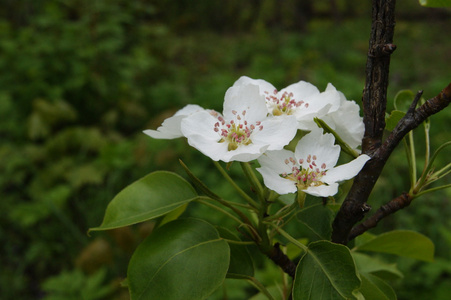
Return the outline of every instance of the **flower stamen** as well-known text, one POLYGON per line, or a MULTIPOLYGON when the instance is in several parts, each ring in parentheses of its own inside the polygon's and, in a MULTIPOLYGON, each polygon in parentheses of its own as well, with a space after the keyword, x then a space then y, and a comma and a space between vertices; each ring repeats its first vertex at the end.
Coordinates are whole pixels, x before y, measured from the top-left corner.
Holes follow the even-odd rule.
POLYGON ((326 164, 324 163, 321 164, 321 170, 317 166, 317 156, 309 154, 305 160, 308 164, 308 168, 304 168, 303 166, 304 159, 298 159, 299 164, 298 165, 294 157, 290 157, 285 160, 285 164, 292 164, 292 173, 283 173, 279 175, 282 177, 294 181, 294 182, 299 190, 304 190, 310 187, 325 185, 326 183, 322 182, 321 179, 326 173, 326 164))
POLYGON ((214 131, 219 133, 221 137, 218 143, 227 142, 228 144, 228 151, 232 151, 237 149, 241 145, 248 145, 252 143, 251 135, 255 129, 260 131, 264 128, 260 121, 258 121, 254 124, 250 124, 245 120, 246 110, 244 110, 240 115, 237 111, 233 110, 232 113, 235 117, 235 120, 230 120, 227 124, 223 117, 218 117, 218 121, 214 125, 214 131), (222 127, 221 129, 218 127, 222 127))

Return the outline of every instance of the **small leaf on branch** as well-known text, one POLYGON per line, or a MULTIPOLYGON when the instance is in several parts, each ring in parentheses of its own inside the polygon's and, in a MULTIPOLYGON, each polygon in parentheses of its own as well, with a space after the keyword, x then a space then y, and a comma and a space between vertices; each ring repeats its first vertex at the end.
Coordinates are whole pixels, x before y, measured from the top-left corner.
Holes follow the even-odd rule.
POLYGON ((385 129, 389 131, 393 131, 393 130, 399 122, 406 114, 405 112, 397 110, 393 110, 387 118, 386 116, 386 125, 385 129))
POLYGON ((415 96, 413 92, 410 90, 401 90, 395 95, 394 102, 394 106, 395 110, 398 110, 403 112, 407 112, 415 96))

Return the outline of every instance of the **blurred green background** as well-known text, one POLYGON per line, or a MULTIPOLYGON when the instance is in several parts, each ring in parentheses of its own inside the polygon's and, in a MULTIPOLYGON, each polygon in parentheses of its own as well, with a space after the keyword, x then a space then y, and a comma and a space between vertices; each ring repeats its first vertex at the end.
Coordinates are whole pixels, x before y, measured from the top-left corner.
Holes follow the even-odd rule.
MULTIPOLYGON (((225 91, 242 75, 264 79, 281 88, 300 80, 309 81, 323 90, 329 81, 349 99, 360 100, 364 82, 364 73, 370 25, 370 1, 328 0, 307 1, 293 0, 212 1, 208 0, 0 0, 0 212, 0 299, 128 299, 127 290, 118 286, 126 276, 126 266, 133 250, 152 228, 151 222, 130 228, 86 236, 87 228, 99 225, 106 207, 115 194, 131 182, 152 171, 163 169, 185 175, 178 162, 179 157, 189 165, 193 172, 220 193, 229 193, 229 188, 214 171, 210 162, 181 139, 168 141, 149 139, 141 130, 158 127, 164 119, 190 102, 221 111, 225 91)), ((388 109, 392 109, 392 98, 401 89, 424 90, 425 98, 433 97, 449 83, 451 42, 448 36, 451 13, 450 9, 425 9, 415 0, 398 1, 395 43, 398 47, 392 58, 388 109)), ((451 289, 451 191, 445 190, 416 200, 410 207, 383 221, 373 232, 377 233, 396 228, 416 230, 430 237, 436 245, 436 262, 429 264, 401 259, 395 261, 405 275, 405 279, 393 283, 400 299, 445 299, 451 289)), ((402 148, 395 152, 373 194, 371 204, 375 208, 410 188, 404 152, 402 148)), ((432 149, 449 140, 451 123, 448 109, 432 118, 432 149)), ((245 284, 229 282, 228 299, 246 299, 256 291, 245 284)), ((187 215, 211 216, 213 212, 201 208, 188 210, 187 215)), ((260 281, 270 282, 275 269, 262 271, 260 281)), ((449 163, 449 152, 439 157, 438 166, 449 163)), ((417 143, 422 144, 421 130, 418 130, 417 143)), ((211 299, 223 299, 215 294, 211 299)))

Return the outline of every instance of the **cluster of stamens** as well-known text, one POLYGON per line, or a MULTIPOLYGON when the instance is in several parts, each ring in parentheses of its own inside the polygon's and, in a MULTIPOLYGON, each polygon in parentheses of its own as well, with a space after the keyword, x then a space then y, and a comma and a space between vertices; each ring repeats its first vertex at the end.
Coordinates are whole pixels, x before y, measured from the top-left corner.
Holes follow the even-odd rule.
POLYGON ((214 126, 214 131, 219 133, 221 137, 220 143, 224 142, 228 142, 228 151, 236 150, 239 145, 248 145, 252 143, 251 136, 254 130, 262 130, 263 126, 260 121, 259 121, 254 124, 250 124, 245 120, 246 110, 245 110, 240 114, 235 110, 231 112, 235 115, 235 119, 228 122, 221 116, 217 117, 218 121, 214 126))
POLYGON ((308 108, 309 104, 304 102, 303 100, 297 101, 293 98, 293 93, 289 93, 286 91, 282 94, 280 98, 277 97, 278 91, 274 90, 272 96, 269 92, 265 91, 266 97, 266 101, 270 103, 273 108, 272 115, 276 116, 284 114, 291 115, 295 109, 301 107, 303 104, 305 108, 308 108))
POLYGON ((279 175, 282 177, 294 181, 297 187, 302 190, 306 189, 309 187, 319 186, 324 184, 321 180, 322 176, 326 174, 326 164, 322 163, 318 168, 316 160, 317 159, 316 155, 309 154, 305 160, 308 164, 308 168, 301 168, 304 163, 304 159, 299 159, 299 161, 292 157, 285 160, 285 164, 292 165, 292 173, 283 173, 279 175))

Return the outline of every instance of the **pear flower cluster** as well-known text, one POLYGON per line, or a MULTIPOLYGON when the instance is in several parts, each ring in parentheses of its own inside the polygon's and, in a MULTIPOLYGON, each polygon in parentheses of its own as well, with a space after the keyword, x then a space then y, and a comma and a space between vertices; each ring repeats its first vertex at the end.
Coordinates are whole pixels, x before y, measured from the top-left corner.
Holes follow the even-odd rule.
POLYGON ((271 84, 261 79, 252 79, 243 75, 226 91, 222 113, 212 110, 205 109, 197 105, 188 105, 163 122, 156 130, 144 130, 145 134, 158 139, 169 139, 185 137, 190 145, 215 161, 229 162, 233 161, 246 162, 257 159, 260 165, 257 170, 262 174, 265 185, 279 194, 293 193, 299 191, 322 197, 334 195, 338 190, 338 182, 354 177, 370 158, 366 155, 361 155, 348 163, 335 168, 340 152, 340 146, 334 144, 334 136, 328 133, 324 134, 322 129, 315 124, 314 117, 322 120, 339 135, 344 142, 357 151, 363 136, 363 123, 359 113, 359 107, 355 102, 347 100, 344 95, 329 84, 324 92, 320 92, 313 84, 303 81, 293 84, 279 91, 271 84), (283 148, 295 138, 298 130, 310 132, 299 140, 294 153, 283 148))

